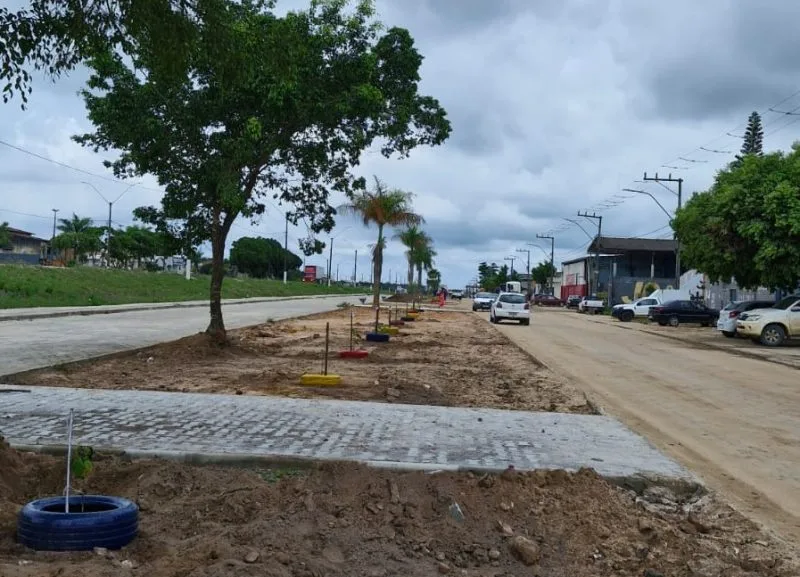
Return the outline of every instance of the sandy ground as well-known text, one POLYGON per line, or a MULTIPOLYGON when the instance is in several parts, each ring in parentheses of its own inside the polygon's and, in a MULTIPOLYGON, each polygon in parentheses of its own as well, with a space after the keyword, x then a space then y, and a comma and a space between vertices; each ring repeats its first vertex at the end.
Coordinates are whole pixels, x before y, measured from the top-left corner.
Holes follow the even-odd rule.
POLYGON ((594 412, 584 394, 544 367, 475 315, 452 312, 430 312, 401 328, 402 335, 393 337, 389 343, 375 345, 360 341, 375 321, 372 309, 345 309, 295 320, 270 323, 231 332, 232 346, 223 349, 214 345, 202 334, 131 353, 125 353, 102 359, 14 375, 4 379, 8 384, 217 393, 272 395, 308 398, 326 398, 434 405, 588 413, 594 412), (298 384, 302 373, 322 373, 326 323, 330 323, 330 349, 329 372, 343 376, 343 387, 308 388, 298 384), (340 360, 337 353, 350 347, 350 311, 355 315, 354 347, 370 351, 364 360, 340 360))
POLYGON ((706 480, 713 487, 722 491, 737 508, 789 538, 800 542, 800 375, 796 369, 671 339, 661 338, 641 330, 625 330, 594 318, 563 311, 546 311, 536 315, 529 331, 516 331, 516 327, 500 328, 502 332, 556 371, 570 378, 572 383, 599 399, 604 408, 706 480))
POLYGON ((67 554, 35 553, 14 543, 15 515, 20 506, 36 496, 58 494, 63 484, 63 462, 48 457, 16 454, 0 444, 0 574, 4 577, 115 577, 128 574, 155 577, 352 577, 417 577, 448 574, 471 577, 554 576, 662 576, 791 577, 800 569, 794 550, 775 541, 712 496, 644 486, 631 490, 612 486, 590 471, 497 475, 398 473, 334 464, 307 470, 256 470, 204 468, 153 461, 125 462, 112 459, 97 460, 90 475, 78 484, 84 491, 128 497, 140 505, 140 536, 123 551, 67 554))

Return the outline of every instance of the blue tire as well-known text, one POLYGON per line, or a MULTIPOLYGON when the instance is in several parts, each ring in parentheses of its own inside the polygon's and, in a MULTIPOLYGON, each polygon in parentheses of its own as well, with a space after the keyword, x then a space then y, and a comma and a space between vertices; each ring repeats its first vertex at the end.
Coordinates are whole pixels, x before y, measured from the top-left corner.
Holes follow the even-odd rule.
POLYGON ((35 550, 46 551, 85 551, 100 547, 113 550, 127 546, 138 534, 138 508, 136 504, 126 499, 116 497, 87 495, 70 497, 70 513, 65 513, 65 497, 44 498, 30 502, 19 513, 17 527, 17 538, 20 544, 35 550))
POLYGON ((390 339, 390 335, 383 333, 376 333, 372 332, 366 334, 366 340, 370 342, 388 342, 390 339))

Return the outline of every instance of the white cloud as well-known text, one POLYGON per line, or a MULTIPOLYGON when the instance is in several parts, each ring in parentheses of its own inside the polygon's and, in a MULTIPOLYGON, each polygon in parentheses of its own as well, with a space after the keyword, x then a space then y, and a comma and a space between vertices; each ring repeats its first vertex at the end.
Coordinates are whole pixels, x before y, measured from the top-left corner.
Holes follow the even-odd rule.
MULTIPOLYGON (((697 149, 701 144, 712 150, 737 151, 741 142, 725 134, 744 122, 751 110, 762 110, 793 92, 798 64, 793 57, 800 41, 794 31, 796 3, 784 0, 754 7, 730 0, 716 0, 702 4, 681 0, 667 4, 611 0, 498 0, 378 0, 379 11, 386 24, 409 27, 424 55, 422 90, 440 99, 454 123, 453 137, 442 147, 414 151, 408 160, 387 160, 373 153, 364 157, 360 172, 368 177, 375 173, 392 186, 412 191, 439 253, 437 264, 449 286, 463 285, 474 277, 478 261, 501 261, 546 232, 559 227, 580 210, 591 210, 627 186, 648 188, 670 209, 675 198, 658 186, 633 183, 645 172, 675 173, 685 178, 685 194, 708 186, 716 170, 732 157, 697 149), (665 168, 662 164, 689 168, 681 171, 665 168), (706 162, 680 162, 680 156, 706 162)), ((115 198, 128 185, 111 182, 100 157, 70 141, 70 135, 90 129, 80 100, 75 94, 86 76, 79 72, 56 84, 37 82, 29 111, 20 112, 16 102, 4 107, 0 125, 6 141, 98 176, 72 171, 0 145, 0 219, 47 237, 52 225, 51 207, 104 220, 108 207, 84 181, 92 182, 108 198, 115 198)), ((604 212, 604 232, 610 235, 669 234, 665 215, 649 198, 640 195, 604 212)), ((377 233, 347 220, 334 231, 334 268, 339 264, 340 276, 351 275, 356 249, 359 271, 368 275, 370 245, 377 233)), ((148 177, 114 206, 114 221, 128 225, 133 207, 159 202, 156 183, 148 177)), ((766 112, 766 148, 786 148, 796 136, 800 124, 789 125, 793 118, 766 112)), ((269 205, 269 212, 255 228, 243 220, 232 230, 231 241, 248 234, 270 235, 282 240, 284 224, 281 210, 269 205)), ((589 240, 574 226, 556 234, 556 260, 577 256, 589 240)), ((404 270, 402 246, 391 243, 385 268, 401 275, 404 270)), ((307 234, 303 224, 290 230, 290 247, 307 234)), ((781 105, 785 111, 800 106, 800 95, 781 105)), ((531 248, 534 263, 546 257, 543 250, 531 248)), ((327 265, 328 253, 308 260, 327 265)), ((591 234, 595 225, 583 224, 591 234)))

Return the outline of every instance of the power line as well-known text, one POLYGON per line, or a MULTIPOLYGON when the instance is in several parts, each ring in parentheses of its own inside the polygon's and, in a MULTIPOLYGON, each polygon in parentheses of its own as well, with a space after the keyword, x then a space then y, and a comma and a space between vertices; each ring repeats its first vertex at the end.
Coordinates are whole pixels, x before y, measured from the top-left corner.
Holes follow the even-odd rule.
MULTIPOLYGON (((66 163, 60 162, 42 155, 2 140, 0 140, 0 145, 16 150, 25 154, 45 161, 73 171, 118 184, 131 184, 122 180, 102 175, 96 173, 72 166, 66 163)), ((153 192, 164 193, 162 191, 140 186, 138 187, 144 190, 148 190, 153 192)))

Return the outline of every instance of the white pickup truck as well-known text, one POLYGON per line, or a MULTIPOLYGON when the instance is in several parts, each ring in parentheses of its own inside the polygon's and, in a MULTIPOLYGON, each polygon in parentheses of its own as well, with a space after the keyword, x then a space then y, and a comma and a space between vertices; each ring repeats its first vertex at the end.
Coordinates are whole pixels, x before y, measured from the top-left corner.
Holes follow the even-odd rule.
POLYGON ((584 313, 588 313, 597 314, 603 311, 605 304, 604 300, 586 296, 585 295, 578 305, 578 312, 584 313))
POLYGON ((662 304, 660 298, 647 297, 641 298, 631 303, 619 304, 612 307, 611 316, 618 319, 623 322, 630 322, 636 317, 647 317, 652 306, 656 306, 662 304))

